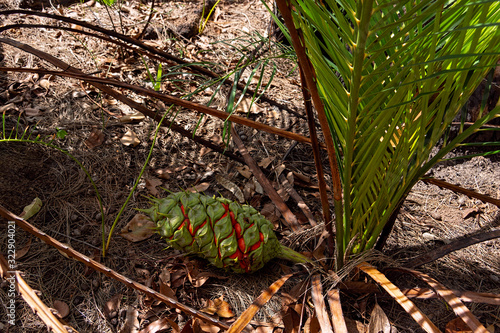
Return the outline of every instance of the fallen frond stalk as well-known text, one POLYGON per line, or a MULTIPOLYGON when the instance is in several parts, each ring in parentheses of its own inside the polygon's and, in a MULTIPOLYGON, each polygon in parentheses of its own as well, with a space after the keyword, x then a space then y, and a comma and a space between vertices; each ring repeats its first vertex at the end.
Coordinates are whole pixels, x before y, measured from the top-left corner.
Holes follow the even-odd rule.
POLYGON ((289 274, 284 276, 275 282, 256 299, 254 301, 240 316, 231 326, 228 331, 228 333, 237 333, 242 332, 246 325, 250 323, 252 319, 255 315, 272 297, 293 274, 289 274))
MULTIPOLYGON (((304 143, 311 144, 311 139, 302 135, 264 124, 254 121, 244 117, 233 115, 229 115, 225 112, 219 110, 186 100, 181 99, 173 96, 165 95, 149 89, 115 80, 99 78, 89 75, 66 72, 45 70, 36 69, 20 68, 0 67, 0 71, 13 72, 36 72, 40 74, 61 76, 79 79, 92 84, 96 83, 101 84, 106 84, 134 91, 139 94, 157 98, 169 104, 173 104, 221 119, 229 121, 250 127, 283 137, 292 140, 304 143)), ((6 42, 6 38, 0 38, 0 42, 6 42)), ((15 44, 7 43, 10 45, 16 46, 15 44)))
POLYGON ((291 227, 293 231, 300 231, 301 229, 296 217, 291 211, 286 204, 273 187, 269 181, 250 155, 236 131, 233 126, 233 128, 231 131, 231 135, 240 153, 243 157, 247 166, 249 167, 255 177, 265 190, 265 192, 276 206, 282 214, 286 221, 289 227, 291 227))
POLYGON ((403 294, 401 290, 387 279, 387 277, 370 264, 365 262, 357 265, 358 268, 367 274, 384 288, 403 308, 426 332, 431 332, 436 333, 440 332, 439 330, 425 314, 412 302, 403 294))
POLYGON ((331 324, 326 307, 326 306, 322 292, 321 278, 319 274, 314 274, 311 280, 312 289, 311 287, 311 294, 316 313, 321 330, 322 333, 333 333, 331 324))
POLYGON ((66 333, 73 332, 77 333, 77 331, 70 327, 63 325, 40 299, 35 292, 26 282, 21 276, 19 272, 10 270, 7 262, 3 255, 0 254, 0 274, 4 279, 8 281, 12 279, 15 279, 18 292, 26 302, 45 324, 49 330, 58 333, 66 333))
POLYGON ((489 333, 486 329, 479 321, 451 290, 450 290, 440 283, 426 274, 413 270, 401 268, 397 269, 398 271, 407 272, 421 279, 430 285, 436 292, 440 296, 451 306, 456 315, 457 315, 474 331, 472 332, 489 333))
POLYGON ((334 331, 336 333, 348 333, 347 327, 344 318, 341 306, 339 289, 333 289, 328 292, 328 300, 330 308, 332 315, 332 320, 334 331))
POLYGON ((469 190, 453 184, 438 179, 432 178, 423 178, 422 181, 426 183, 431 184, 457 192, 469 196, 469 197, 478 199, 484 202, 487 202, 495 205, 500 208, 500 199, 496 199, 486 195, 478 193, 472 190, 469 190))
POLYGON ((463 237, 452 242, 435 249, 427 252, 415 258, 410 261, 405 265, 406 267, 415 268, 431 262, 436 260, 450 253, 467 247, 475 244, 500 237, 500 229, 497 229, 474 235, 463 237))
MULTIPOLYGON (((482 293, 468 291, 450 290, 463 302, 479 303, 495 305, 500 305, 500 294, 482 293)), ((439 296, 433 289, 425 288, 414 288, 410 289, 402 290, 405 295, 410 298, 428 299, 433 298, 438 298, 439 296)))
POLYGON ((97 271, 122 283, 129 287, 140 291, 153 298, 165 303, 167 306, 178 309, 201 320, 226 330, 230 327, 228 325, 207 315, 181 303, 173 299, 126 277, 104 265, 86 256, 66 245, 49 236, 40 230, 16 215, 6 209, 0 205, 0 215, 9 221, 15 221, 18 226, 29 233, 40 239, 49 245, 54 247, 69 257, 74 259, 97 271))
MULTIPOLYGON (((85 75, 82 71, 45 52, 35 49, 28 45, 11 40, 0 38, 0 42, 4 42, 11 45, 33 54, 47 61, 53 65, 62 69, 67 72, 85 75)), ((143 105, 138 103, 119 92, 101 83, 89 82, 89 83, 102 91, 134 109, 135 109, 155 120, 159 122, 162 118, 162 115, 152 111, 143 105)), ((181 126, 171 121, 165 122, 165 127, 168 127, 186 137, 211 149, 229 157, 239 162, 243 163, 242 159, 234 153, 227 150, 186 130, 181 126)))

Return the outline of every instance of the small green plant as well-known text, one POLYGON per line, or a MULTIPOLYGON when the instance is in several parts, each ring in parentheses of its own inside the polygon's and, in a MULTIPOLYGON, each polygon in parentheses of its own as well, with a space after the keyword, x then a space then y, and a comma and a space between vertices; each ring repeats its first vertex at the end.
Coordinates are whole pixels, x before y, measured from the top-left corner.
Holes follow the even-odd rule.
POLYGON ((203 0, 203 7, 202 14, 200 19, 199 28, 199 33, 202 34, 210 17, 217 6, 219 4, 220 0, 216 0, 218 1, 209 9, 211 10, 207 10, 207 5, 206 0, 203 0), (209 11, 208 12, 208 13, 205 12, 209 11))
POLYGON ((68 134, 66 130, 62 129, 60 129, 56 128, 56 137, 59 139, 64 140, 67 135, 68 134))

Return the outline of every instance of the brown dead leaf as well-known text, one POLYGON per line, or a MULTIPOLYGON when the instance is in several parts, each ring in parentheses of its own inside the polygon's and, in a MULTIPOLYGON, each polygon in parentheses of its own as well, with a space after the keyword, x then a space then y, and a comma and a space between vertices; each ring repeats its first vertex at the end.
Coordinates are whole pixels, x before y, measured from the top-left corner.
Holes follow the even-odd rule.
POLYGON ((155 223, 146 216, 142 214, 136 214, 128 224, 121 230, 120 235, 126 239, 132 242, 138 242, 146 239, 151 237, 155 232, 156 227, 155 223))
POLYGON ((199 311, 201 311, 210 315, 214 315, 217 311, 217 307, 215 306, 215 302, 212 300, 208 300, 206 305, 199 311))
POLYGON ((194 333, 193 325, 194 319, 192 320, 187 321, 182 330, 181 333, 194 333))
POLYGON ((246 166, 241 167, 237 166, 236 169, 242 176, 248 179, 252 176, 252 172, 250 171, 249 167, 245 165, 246 166))
POLYGON ((51 84, 49 80, 47 79, 43 79, 38 82, 39 86, 47 90, 49 89, 51 84))
POLYGON ((216 333, 220 332, 220 328, 211 324, 207 323, 204 322, 196 318, 195 320, 194 318, 193 328, 193 332, 198 333, 216 333))
POLYGON ((221 297, 214 300, 214 304, 217 309, 216 313, 220 316, 218 317, 226 318, 230 318, 234 317, 234 314, 230 308, 230 306, 227 302, 223 300, 223 296, 221 296, 221 297))
POLYGON ((32 240, 31 236, 28 241, 24 246, 24 247, 19 250, 15 252, 15 258, 16 260, 20 259, 25 256, 28 252, 30 248, 32 240))
POLYGON ((252 99, 250 98, 243 98, 240 103, 236 106, 235 112, 249 114, 247 113, 254 114, 258 114, 263 112, 263 108, 259 107, 256 103, 252 103, 252 99))
POLYGON ((69 307, 65 302, 57 300, 55 300, 53 304, 53 308, 56 310, 57 310, 56 316, 60 318, 61 319, 69 315, 70 311, 69 307))
POLYGON ((160 281, 165 284, 169 286, 171 286, 171 276, 170 271, 168 267, 164 267, 161 271, 161 272, 159 276, 160 281))
POLYGON ((304 325, 303 332, 306 333, 306 332, 311 333, 321 332, 321 330, 317 316, 312 316, 314 317, 309 317, 304 325))
POLYGON ((175 173, 182 171, 188 167, 186 166, 182 166, 172 169, 168 168, 160 169, 156 170, 156 173, 159 178, 166 179, 170 179, 171 176, 175 173))
POLYGON ((240 203, 244 203, 245 201, 244 196, 240 188, 234 183, 223 177, 219 175, 216 175, 215 178, 218 183, 222 186, 228 190, 233 193, 233 195, 237 198, 240 203))
POLYGON ((200 272, 197 270, 192 270, 192 271, 188 273, 188 277, 190 281, 190 282, 195 288, 199 288, 200 287, 211 277, 221 279, 225 279, 229 278, 216 274, 208 272, 200 272))
POLYGON ((463 320, 459 317, 458 317, 448 322, 445 329, 445 333, 471 333, 473 332, 463 320))
POLYGON ((139 333, 154 333, 162 331, 167 329, 170 328, 170 324, 167 318, 162 318, 160 319, 155 321, 146 326, 145 328, 139 331, 139 333))
POLYGON ((368 327, 368 333, 391 333, 391 325, 388 318, 385 313, 380 306, 376 303, 371 313, 370 320, 368 327))
POLYGON ((114 295, 105 303, 104 308, 104 314, 108 319, 115 316, 120 306, 123 294, 119 293, 114 295), (113 316, 110 315, 114 314, 113 315, 113 316))
POLYGON ((187 273, 186 269, 182 268, 181 269, 177 269, 171 272, 171 287, 175 289, 180 287, 183 286, 187 277, 187 273))
POLYGON ((252 179, 255 189, 256 192, 263 195, 264 194, 264 190, 262 186, 258 181, 256 178, 257 177, 252 177, 252 179))
POLYGON ((24 108, 24 114, 28 117, 37 117, 42 115, 42 113, 41 109, 37 107, 38 108, 24 108))
POLYGON ((125 115, 119 118, 118 120, 122 123, 126 123, 139 122, 145 119, 145 115, 139 112, 136 112, 136 113, 125 115))
POLYGON ((120 140, 123 145, 128 146, 137 147, 135 146, 139 145, 140 141, 136 134, 130 130, 126 132, 120 140))
POLYGON ((156 188, 157 186, 161 186, 162 185, 162 181, 160 179, 153 177, 149 178, 146 178, 145 181, 146 184, 145 185, 149 192, 154 196, 158 196, 159 194, 158 190, 156 188))
POLYGON ((165 283, 160 283, 160 293, 169 297, 177 301, 177 299, 175 291, 165 283))
POLYGON ((266 168, 273 162, 275 158, 270 156, 268 156, 259 162, 258 165, 259 166, 265 169, 266 168))
POLYGON ((88 138, 84 142, 87 147, 87 148, 92 149, 96 147, 101 145, 104 141, 105 136, 104 135, 99 129, 95 128, 91 131, 91 132, 88 138))
POLYGON ((367 325, 359 321, 350 319, 349 318, 345 318, 347 328, 348 332, 352 332, 365 333, 367 332, 367 325))
POLYGON ((169 317, 165 317, 165 318, 168 322, 174 333, 179 333, 180 331, 179 325, 171 319, 169 317))
POLYGON ((15 105, 14 103, 8 103, 8 104, 1 106, 0 107, 0 113, 3 113, 9 110, 13 110, 17 111, 18 109, 15 105))
POLYGON ((206 182, 205 182, 198 184, 187 189, 189 191, 195 193, 197 193, 205 191, 210 187, 210 183, 206 182))
POLYGON ((285 328, 285 332, 290 333, 299 333, 300 317, 300 316, 294 309, 290 308, 289 307, 283 317, 283 321, 285 328))
POLYGON ((480 213, 480 209, 478 207, 475 207, 471 208, 467 208, 462 211, 462 218, 465 219, 470 218, 468 217, 473 217, 477 214, 480 213))
POLYGON ((126 315, 125 322, 123 326, 120 331, 120 333, 135 333, 139 332, 139 328, 140 326, 138 316, 139 314, 137 309, 133 307, 129 306, 127 309, 126 315))
POLYGON ((263 216, 271 222, 273 223, 278 220, 278 218, 280 215, 279 211, 277 210, 275 205, 272 203, 266 203, 260 212, 263 216))
POLYGON ((243 191, 244 197, 247 202, 251 200, 251 199, 255 193, 255 187, 253 183, 254 182, 248 181, 244 183, 243 191))

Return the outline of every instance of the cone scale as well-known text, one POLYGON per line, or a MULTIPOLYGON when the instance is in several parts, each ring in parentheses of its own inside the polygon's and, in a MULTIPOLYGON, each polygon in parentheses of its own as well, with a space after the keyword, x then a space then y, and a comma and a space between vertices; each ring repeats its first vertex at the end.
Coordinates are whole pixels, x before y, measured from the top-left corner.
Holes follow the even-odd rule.
POLYGON ((298 263, 311 262, 308 258, 280 244, 273 230, 273 225, 251 206, 239 204, 223 198, 214 198, 198 193, 178 192, 161 199, 154 199, 151 209, 144 210, 157 225, 160 236, 164 238, 171 247, 187 253, 203 257, 217 267, 240 273, 250 273, 262 268, 268 261, 274 258, 286 259, 298 263))

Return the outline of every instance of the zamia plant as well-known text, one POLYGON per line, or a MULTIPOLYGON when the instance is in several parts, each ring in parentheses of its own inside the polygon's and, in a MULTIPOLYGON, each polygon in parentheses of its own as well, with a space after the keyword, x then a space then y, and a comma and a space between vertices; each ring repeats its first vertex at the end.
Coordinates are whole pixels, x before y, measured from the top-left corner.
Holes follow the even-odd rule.
POLYGON ((265 263, 274 258, 282 258, 298 263, 304 263, 311 262, 308 258, 281 244, 274 233, 272 224, 253 207, 239 204, 223 198, 214 198, 198 193, 178 192, 161 199, 153 199, 151 208, 143 210, 157 225, 157 231, 168 243, 172 247, 190 254, 198 255, 210 261, 213 265, 240 273, 247 273, 255 271, 263 267, 265 263))
POLYGON ((337 155, 342 192, 340 213, 336 217, 337 267, 342 266, 345 257, 371 249, 376 243, 382 231, 416 182, 448 152, 490 120, 499 116, 500 110, 498 106, 487 114, 481 114, 478 121, 450 142, 442 144, 440 140, 475 89, 490 70, 496 66, 500 52, 500 2, 468 0, 413 0, 409 1, 369 0, 360 1, 350 0, 279 0, 278 5, 285 18, 284 8, 291 13, 295 28, 300 31, 301 43, 312 65, 316 85, 337 151, 328 153, 337 155), (431 153, 439 142, 438 153, 431 153))

